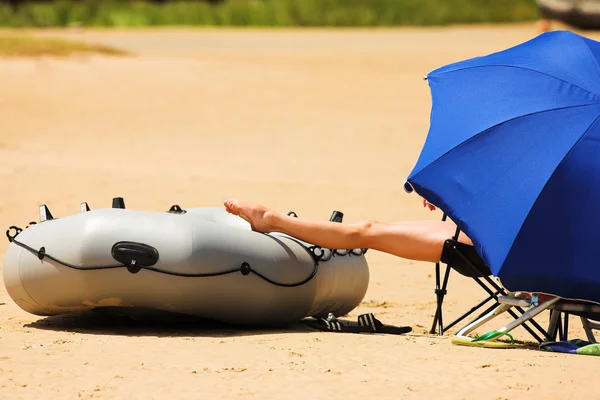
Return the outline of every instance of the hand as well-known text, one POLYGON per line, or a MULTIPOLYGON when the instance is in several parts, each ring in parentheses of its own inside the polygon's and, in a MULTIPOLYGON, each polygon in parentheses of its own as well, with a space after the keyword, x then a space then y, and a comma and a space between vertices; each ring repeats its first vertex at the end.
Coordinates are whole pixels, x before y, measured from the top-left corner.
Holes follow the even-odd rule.
POLYGON ((428 207, 430 211, 432 211, 436 210, 436 207, 432 204, 427 201, 428 200, 423 199, 423 205, 424 207, 428 207))

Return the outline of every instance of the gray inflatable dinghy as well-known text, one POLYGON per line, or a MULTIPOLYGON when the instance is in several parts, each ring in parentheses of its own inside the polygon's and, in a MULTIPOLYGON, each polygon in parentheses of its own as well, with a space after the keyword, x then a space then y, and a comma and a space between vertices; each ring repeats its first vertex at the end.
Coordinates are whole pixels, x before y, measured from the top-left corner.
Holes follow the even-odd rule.
POLYGON ((169 212, 150 212, 125 209, 121 198, 113 200, 113 207, 91 211, 85 202, 81 213, 63 218, 53 218, 45 205, 40 208, 41 222, 22 230, 13 226, 6 234, 11 242, 4 259, 3 270, 4 283, 10 296, 22 309, 37 315, 53 315, 103 307, 129 307, 182 313, 229 323, 260 326, 284 326, 308 317, 341 316, 353 310, 362 300, 368 287, 369 277, 368 265, 364 256, 366 249, 340 250, 323 249, 282 234, 264 234, 253 231, 245 220, 229 214, 222 208, 200 208, 184 210, 174 205, 169 212))
POLYGON ((582 29, 596 29, 600 28, 600 0, 537 0, 537 4, 540 11, 541 16, 545 18, 558 20, 575 27, 582 29))

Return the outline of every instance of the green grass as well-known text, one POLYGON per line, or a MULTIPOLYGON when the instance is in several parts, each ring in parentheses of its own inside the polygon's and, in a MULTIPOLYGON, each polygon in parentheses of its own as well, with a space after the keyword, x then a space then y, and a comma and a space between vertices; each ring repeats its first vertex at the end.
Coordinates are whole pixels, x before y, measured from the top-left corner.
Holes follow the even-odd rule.
POLYGON ((0 36, 0 57, 26 57, 47 56, 64 57, 76 54, 93 54, 115 56, 120 56, 128 54, 120 50, 105 46, 66 40, 47 38, 37 38, 21 36, 0 36))
POLYGON ((0 27, 50 27, 76 25, 106 27, 187 26, 263 26, 267 27, 288 26, 387 26, 410 25, 442 25, 456 23, 512 22, 532 20, 538 16, 535 0, 227 0, 214 6, 200 1, 173 1, 160 4, 138 1, 94 0, 68 1, 64 0, 46 3, 30 3, 23 6, 14 14, 7 4, 0 4, 0 27))

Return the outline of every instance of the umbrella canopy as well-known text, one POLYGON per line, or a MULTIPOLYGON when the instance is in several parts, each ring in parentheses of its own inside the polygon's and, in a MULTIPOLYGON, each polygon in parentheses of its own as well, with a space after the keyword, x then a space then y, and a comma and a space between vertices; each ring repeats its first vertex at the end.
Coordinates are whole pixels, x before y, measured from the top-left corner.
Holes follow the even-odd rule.
POLYGON ((430 129, 418 160, 407 180, 407 190, 413 190, 445 212, 472 240, 479 254, 509 290, 544 292, 568 298, 600 301, 600 43, 566 31, 543 34, 525 43, 501 52, 456 63, 435 70, 427 75, 432 97, 430 129))

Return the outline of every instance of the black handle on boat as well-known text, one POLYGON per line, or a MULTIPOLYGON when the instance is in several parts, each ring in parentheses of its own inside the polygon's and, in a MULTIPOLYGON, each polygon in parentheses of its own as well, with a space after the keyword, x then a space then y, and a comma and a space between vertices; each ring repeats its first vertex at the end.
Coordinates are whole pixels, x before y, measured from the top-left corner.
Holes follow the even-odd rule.
POLYGON ((156 264, 159 259, 159 254, 157 249, 151 246, 142 243, 122 241, 114 244, 111 250, 111 253, 114 259, 120 262, 128 268, 129 272, 136 273, 143 267, 148 267, 156 264))
POLYGON ((112 208, 117 209, 126 209, 124 199, 121 197, 117 197, 112 199, 112 208))
POLYGON ((335 210, 334 210, 330 218, 330 221, 333 222, 342 223, 344 215, 342 212, 335 210))

